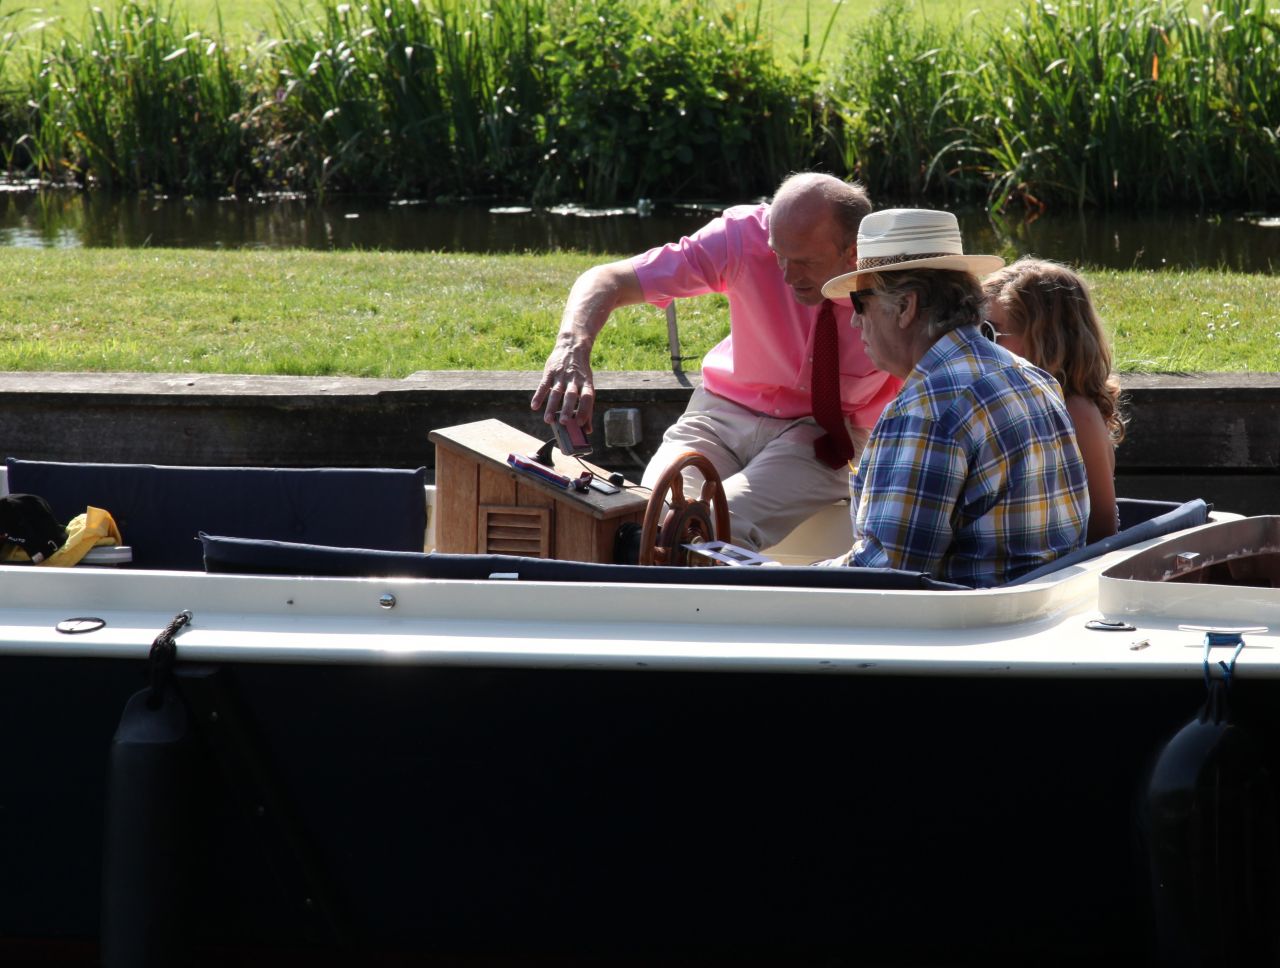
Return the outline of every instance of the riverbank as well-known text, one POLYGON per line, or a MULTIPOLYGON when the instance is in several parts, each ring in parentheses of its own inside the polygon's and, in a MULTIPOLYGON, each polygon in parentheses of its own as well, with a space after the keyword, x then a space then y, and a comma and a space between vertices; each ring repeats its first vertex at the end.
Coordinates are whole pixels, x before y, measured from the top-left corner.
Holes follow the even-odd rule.
MULTIPOLYGON (((37 460, 124 462, 193 465, 434 467, 434 449, 427 436, 432 429, 493 417, 539 437, 549 436, 527 403, 539 374, 532 372, 440 371, 415 373, 403 379, 307 378, 186 374, 0 373, 0 436, 8 456, 37 460)), ((1243 513, 1280 513, 1280 374, 1130 374, 1122 378, 1130 415, 1129 435, 1117 452, 1117 491, 1127 497, 1174 500, 1202 497, 1223 509, 1243 513)), ((682 380, 667 372, 601 372, 597 373, 601 418, 592 436, 597 463, 636 479, 665 429, 684 407, 697 377, 682 380)))
MULTIPOLYGON (((565 299, 578 272, 614 256, 563 253, 513 255, 413 252, 150 249, 0 249, 0 277, 23 281, 6 302, 6 321, 0 333, 0 371, 86 371, 401 378, 420 370, 541 370, 550 351, 565 299)), ((1115 367, 1122 372, 1280 372, 1280 276, 1203 270, 1122 271, 1085 269, 1113 343, 1115 367)), ((642 305, 617 312, 594 349, 594 365, 601 371, 670 369, 666 317, 658 310, 642 305)), ((680 349, 690 368, 728 332, 727 302, 717 295, 679 302, 680 349)))

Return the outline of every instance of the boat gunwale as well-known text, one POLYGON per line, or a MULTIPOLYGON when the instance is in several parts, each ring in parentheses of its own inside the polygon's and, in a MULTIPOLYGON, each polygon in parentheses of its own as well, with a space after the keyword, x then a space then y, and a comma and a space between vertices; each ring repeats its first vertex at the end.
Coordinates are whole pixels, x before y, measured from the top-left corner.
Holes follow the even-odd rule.
MULTIPOLYGON (((1200 671, 1199 636, 1188 636, 1170 616, 1127 616, 1134 628, 1126 634, 1087 631, 1085 621, 1115 612, 1098 606, 1101 573, 1128 557, 1181 538, 1198 527, 1120 549, 1031 583, 1006 588, 936 591, 413 578, 354 578, 215 574, 117 569, 37 570, 27 566, 0 565, 0 585, 11 603, 0 626, 0 654, 144 659, 158 631, 183 607, 196 617, 179 638, 179 657, 193 662, 390 663, 558 668, 685 669, 757 672, 979 675, 1180 676, 1200 671), (108 627, 86 636, 60 635, 53 626, 77 615, 103 617, 108 627)), ((1257 667, 1266 677, 1280 677, 1280 642, 1274 632, 1250 637, 1241 668, 1257 667)))

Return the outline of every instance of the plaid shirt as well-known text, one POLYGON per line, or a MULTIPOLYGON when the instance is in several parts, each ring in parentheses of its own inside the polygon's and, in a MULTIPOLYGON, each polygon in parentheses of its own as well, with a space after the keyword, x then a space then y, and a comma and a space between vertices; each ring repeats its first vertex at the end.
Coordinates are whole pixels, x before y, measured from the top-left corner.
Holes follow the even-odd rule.
POLYGON ((854 546, 847 560, 850 565, 890 567, 928 572, 940 578, 977 587, 988 587, 1008 581, 1082 545, 1089 512, 1086 474, 1058 383, 1049 375, 982 337, 974 326, 945 333, 924 355, 877 423, 852 482, 854 546))

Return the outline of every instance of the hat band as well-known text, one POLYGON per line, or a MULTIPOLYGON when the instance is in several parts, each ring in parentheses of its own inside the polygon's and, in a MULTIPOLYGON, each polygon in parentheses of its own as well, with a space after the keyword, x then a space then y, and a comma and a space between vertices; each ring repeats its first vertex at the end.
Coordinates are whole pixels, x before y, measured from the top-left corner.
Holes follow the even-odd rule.
POLYGON ((857 271, 861 272, 870 271, 882 267, 905 262, 912 262, 925 259, 955 256, 955 253, 936 252, 938 253, 917 253, 878 257, 858 258, 857 271))

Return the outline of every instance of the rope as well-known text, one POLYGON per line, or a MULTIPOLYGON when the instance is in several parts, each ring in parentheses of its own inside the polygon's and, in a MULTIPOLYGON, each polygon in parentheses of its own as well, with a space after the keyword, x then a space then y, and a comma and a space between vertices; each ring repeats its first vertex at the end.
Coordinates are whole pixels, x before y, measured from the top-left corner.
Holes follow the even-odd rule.
POLYGON ((1212 674, 1210 656, 1210 650, 1215 647, 1235 646, 1233 653, 1229 661, 1219 660, 1217 664, 1222 670, 1224 684, 1229 689, 1237 660, 1245 645, 1243 634, 1238 632, 1206 632, 1204 639, 1203 666, 1205 685, 1207 689, 1211 686, 1212 674))
POLYGON ((184 609, 177 614, 153 641, 148 658, 150 694, 147 700, 147 708, 158 709, 163 702, 163 688, 169 679, 176 660, 176 637, 178 632, 193 620, 190 611, 184 609))

